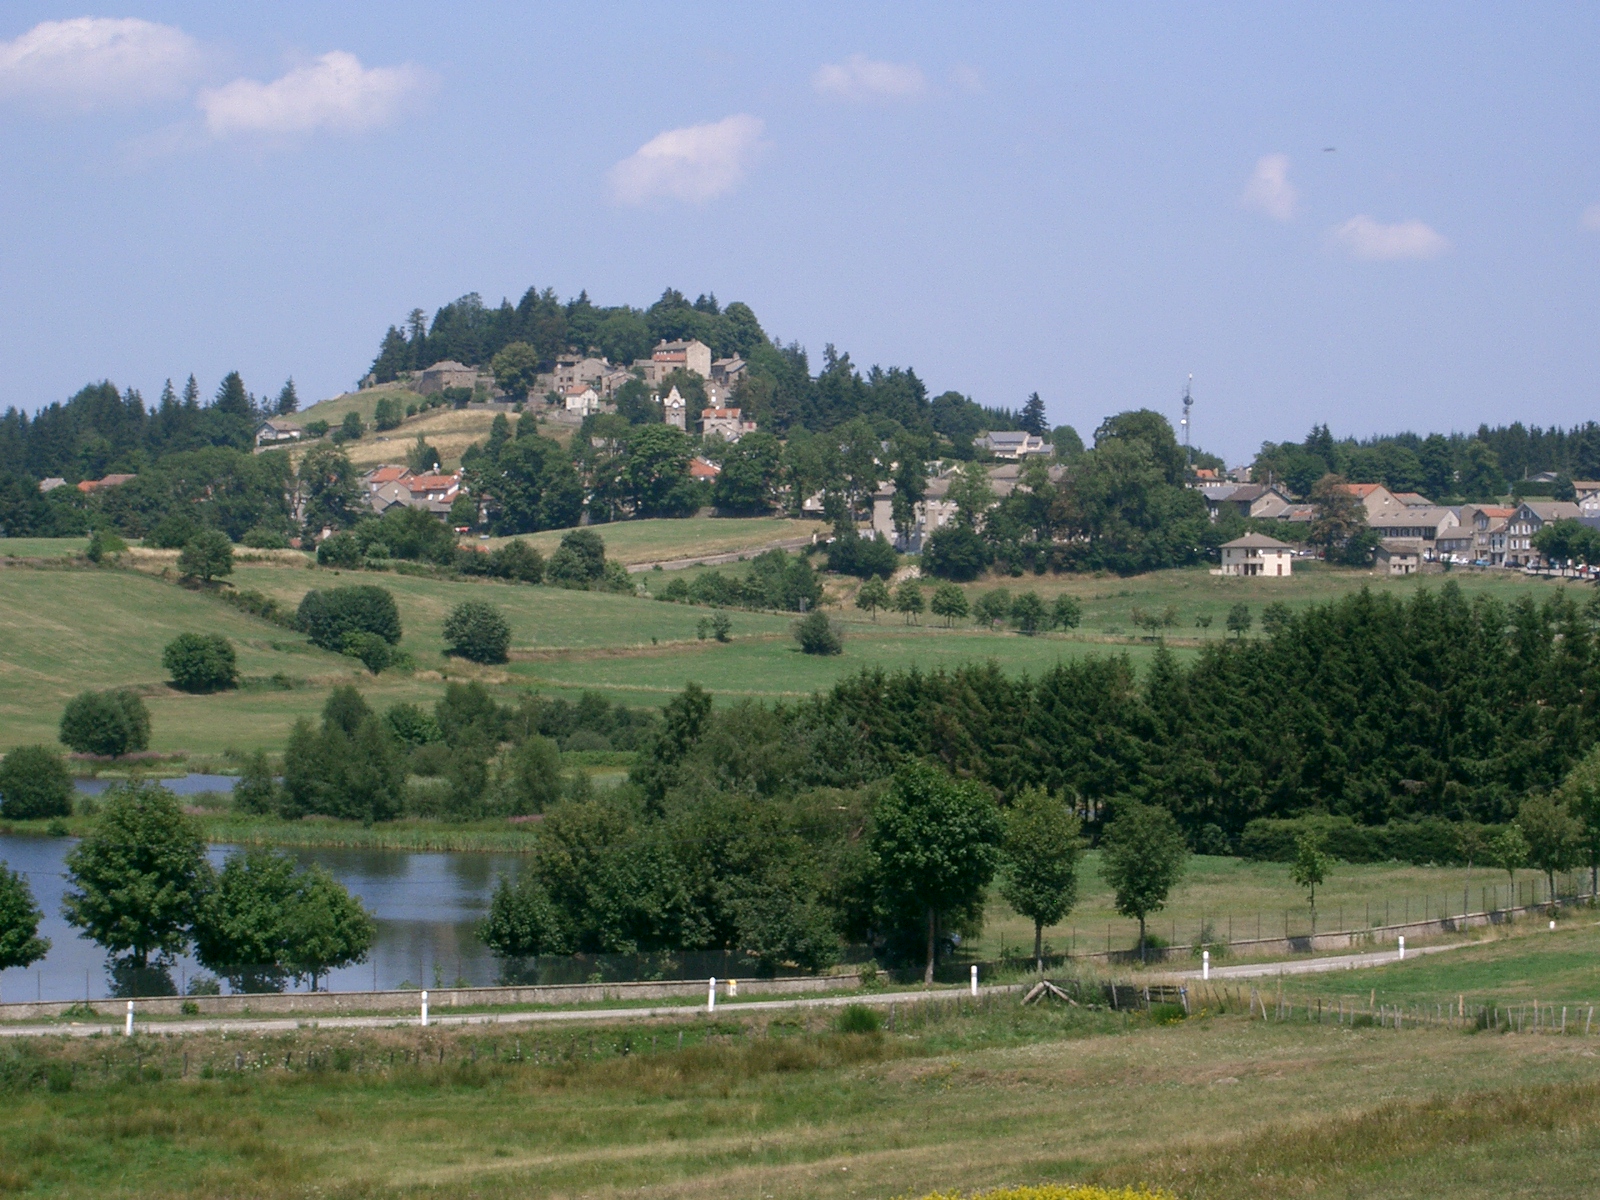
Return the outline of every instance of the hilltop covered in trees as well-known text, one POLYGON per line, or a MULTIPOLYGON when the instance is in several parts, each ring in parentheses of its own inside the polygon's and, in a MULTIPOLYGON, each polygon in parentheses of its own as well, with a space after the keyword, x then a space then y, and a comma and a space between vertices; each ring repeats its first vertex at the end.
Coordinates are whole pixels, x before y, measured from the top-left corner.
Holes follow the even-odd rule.
POLYGON ((413 310, 404 327, 389 327, 370 372, 380 384, 445 359, 486 367, 498 352, 517 342, 531 346, 541 371, 551 371, 559 354, 596 353, 619 365, 646 358, 659 340, 696 339, 708 345, 715 357, 742 356, 751 366, 736 396, 741 407, 767 431, 783 435, 796 426, 822 433, 860 416, 887 418, 924 437, 938 434, 964 445, 982 430, 1019 428, 1020 416, 1006 407, 984 407, 952 390, 933 396, 912 368, 872 368, 863 375, 846 354, 826 346, 821 371, 813 376, 807 352, 797 344, 770 339, 749 305, 737 301, 722 306, 714 295, 701 295, 692 302, 670 287, 649 309, 595 306, 585 293, 563 304, 551 289, 530 288, 514 307, 507 299, 490 309, 475 292, 439 308, 430 323, 422 309, 413 310))

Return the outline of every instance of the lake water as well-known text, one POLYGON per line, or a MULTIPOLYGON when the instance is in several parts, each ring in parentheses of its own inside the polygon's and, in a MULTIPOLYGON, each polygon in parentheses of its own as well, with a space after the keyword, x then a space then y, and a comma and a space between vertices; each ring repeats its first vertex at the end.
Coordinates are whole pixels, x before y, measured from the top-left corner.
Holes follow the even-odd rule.
MULTIPOLYGON (((475 928, 485 915, 498 875, 515 873, 522 859, 515 855, 479 853, 417 853, 397 851, 308 848, 286 848, 299 862, 322 864, 376 915, 377 939, 368 963, 334 972, 322 986, 333 990, 448 985, 461 979, 474 986, 496 983, 500 966, 477 937, 475 928)), ((0 835, 0 860, 25 876, 44 917, 39 932, 53 943, 47 958, 31 967, 0 971, 0 1001, 102 999, 113 994, 104 951, 66 924, 60 913, 66 885, 63 861, 75 839, 0 835)), ((191 957, 176 961, 171 978, 180 988, 201 969, 191 957)), ((217 845, 208 848, 212 864, 218 867, 236 847, 217 845)))
MULTIPOLYGON (((206 792, 231 792, 237 780, 236 776, 192 773, 181 777, 152 780, 177 796, 195 795, 206 792)), ((120 779, 78 778, 75 782, 76 790, 85 795, 100 795, 120 779)))

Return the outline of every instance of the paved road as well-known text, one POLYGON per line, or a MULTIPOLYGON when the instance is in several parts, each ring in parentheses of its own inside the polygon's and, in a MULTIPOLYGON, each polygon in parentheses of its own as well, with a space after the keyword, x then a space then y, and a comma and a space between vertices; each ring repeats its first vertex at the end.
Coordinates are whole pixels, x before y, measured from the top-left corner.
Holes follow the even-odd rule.
MULTIPOLYGON (((1401 960, 1396 949, 1310 959, 1211 967, 1211 979, 1231 979, 1286 975, 1300 975, 1389 965, 1401 960)), ((1408 947, 1405 957, 1408 961, 1419 956, 1456 950, 1479 944, 1472 942, 1455 943, 1408 947)), ((1179 978, 1200 979, 1202 970, 1194 969, 1175 973, 1179 978)))
MULTIPOLYGON (((704 1005, 683 1004, 625 1008, 548 1010, 481 1014, 457 1014, 436 1010, 430 1013, 429 1025, 439 1027, 696 1018, 705 1014, 704 1005)), ((307 1027, 326 1029, 383 1028, 420 1024, 420 1015, 398 1015, 168 1020, 150 1023, 136 1019, 136 1030, 154 1033, 197 1033, 219 1031, 284 1032, 307 1027)), ((955 999, 971 994, 966 988, 767 1000, 731 1001, 719 998, 717 1012, 736 1013, 838 1007, 854 1003, 881 1006, 955 999)), ((1311 974, 1390 965, 1400 960, 1396 949, 1311 959, 1212 967, 1211 980, 1311 974)), ((0 1037, 55 1036, 88 1036, 122 1031, 121 1023, 0 1025, 0 1037)), ((1468 947, 1479 943, 1465 942, 1407 948, 1406 960, 1468 947)), ((980 986, 979 995, 1002 995, 1023 991, 1025 985, 980 986)), ((1201 971, 1197 969, 1166 973, 1169 978, 1200 979, 1201 971)))
MULTIPOLYGON (((282 1032, 311 1027, 322 1029, 385 1028, 420 1025, 420 1014, 334 1017, 308 1017, 165 1020, 150 1023, 138 1020, 136 1007, 136 1031, 169 1034, 211 1032, 221 1030, 247 1032, 282 1032)), ((429 1015, 429 1027, 692 1018, 707 1015, 703 1003, 606 1009, 541 1010, 505 1013, 451 1014, 434 1009, 429 1015)), ((720 1014, 832 1007, 861 1003, 879 1007, 900 1003, 914 1003, 970 997, 965 987, 940 990, 853 994, 837 996, 754 1001, 718 999, 716 1012, 720 1014)), ((83 1036, 123 1032, 121 1023, 96 1022, 88 1023, 0 1026, 0 1037, 53 1036, 83 1036)), ((979 987, 979 995, 1007 994, 1022 990, 1018 984, 979 987)))

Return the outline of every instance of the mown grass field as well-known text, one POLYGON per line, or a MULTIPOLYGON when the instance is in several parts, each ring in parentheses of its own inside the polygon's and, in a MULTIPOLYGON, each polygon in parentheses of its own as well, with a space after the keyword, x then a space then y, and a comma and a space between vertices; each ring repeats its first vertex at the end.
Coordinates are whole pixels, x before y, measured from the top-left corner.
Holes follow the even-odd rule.
MULTIPOLYGON (((401 1196, 888 1197, 1036 1182, 1151 1183, 1184 1200, 1571 1197, 1600 1191, 1600 1087, 1594 1080, 1594 1039, 1251 1020, 1234 1011, 1175 1021, 1064 1007, 1023 1009, 1012 996, 898 1010, 892 1032, 839 1034, 830 1013, 739 1013, 619 1026, 348 1031, 38 1039, 0 1047, 7 1117, 0 1124, 0 1189, 33 1196, 401 1196)), ((1466 973, 1496 950, 1533 977, 1553 942, 1533 936, 1440 957, 1466 973)), ((1563 936, 1592 958, 1600 943, 1592 930, 1563 936)), ((1392 968, 1396 976, 1435 969, 1426 959, 1392 968)))
MULTIPOLYGON (((1149 918, 1147 931, 1169 945, 1195 945, 1208 925, 1212 942, 1307 935, 1312 927, 1307 893, 1292 882, 1288 863, 1255 862, 1229 857, 1194 855, 1163 910, 1149 918)), ((1317 929, 1322 932, 1362 928, 1461 913, 1464 900, 1471 912, 1483 911, 1483 904, 1504 905, 1512 895, 1508 873, 1482 868, 1411 866, 1402 863, 1354 864, 1334 861, 1317 893, 1317 929)), ((1084 854, 1079 871, 1079 902, 1066 920, 1044 932, 1047 945, 1057 953, 1129 949, 1137 944, 1138 922, 1116 914, 1110 889, 1101 877, 1099 851, 1084 854)), ((1014 913, 995 889, 987 906, 985 928, 970 951, 983 960, 1033 951, 1033 922, 1014 913)), ((1521 869, 1514 876, 1526 899, 1531 885, 1543 886, 1539 872, 1521 869)), ((1587 885, 1587 877, 1563 882, 1563 895, 1578 884, 1587 885)))
MULTIPOLYGON (((773 517, 739 518, 691 517, 679 519, 654 519, 616 523, 592 527, 605 541, 608 555, 626 564, 665 561, 694 557, 758 551, 776 542, 802 539, 827 530, 823 522, 773 517)), ((523 536, 547 555, 557 547, 566 531, 555 530, 523 536)), ((498 545, 509 539, 489 539, 488 545, 498 545)), ((661 579, 651 580, 659 586, 661 579)))

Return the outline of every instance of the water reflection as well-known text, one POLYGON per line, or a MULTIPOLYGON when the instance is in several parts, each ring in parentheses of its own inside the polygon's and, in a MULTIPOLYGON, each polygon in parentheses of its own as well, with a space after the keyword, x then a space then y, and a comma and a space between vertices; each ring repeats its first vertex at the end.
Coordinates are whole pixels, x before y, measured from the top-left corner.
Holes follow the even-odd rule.
MULTIPOLYGON (((221 793, 231 793, 237 781, 236 776, 192 773, 183 777, 152 779, 177 796, 195 795, 208 792, 221 793)), ((79 793, 99 796, 112 786, 126 780, 109 778, 80 778, 75 780, 75 788, 79 793)))
MULTIPOLYGON (((297 861, 322 865, 376 915, 377 938, 368 963, 330 972, 321 985, 334 991, 453 984, 489 985, 497 981, 500 966, 477 937, 476 928, 486 913, 498 875, 517 871, 520 857, 507 854, 387 851, 366 849, 286 848, 297 861)), ((136 987, 141 995, 187 991, 201 967, 189 956, 173 961, 167 984, 156 978, 111 978, 104 952, 68 926, 60 914, 65 889, 63 858, 75 843, 72 839, 0 835, 0 858, 25 876, 44 915, 39 933, 53 942, 48 956, 34 967, 0 971, 0 1001, 102 999, 136 987)), ((212 845, 207 853, 217 867, 236 847, 212 845)), ((239 979, 240 987, 267 988, 270 982, 239 979)))

